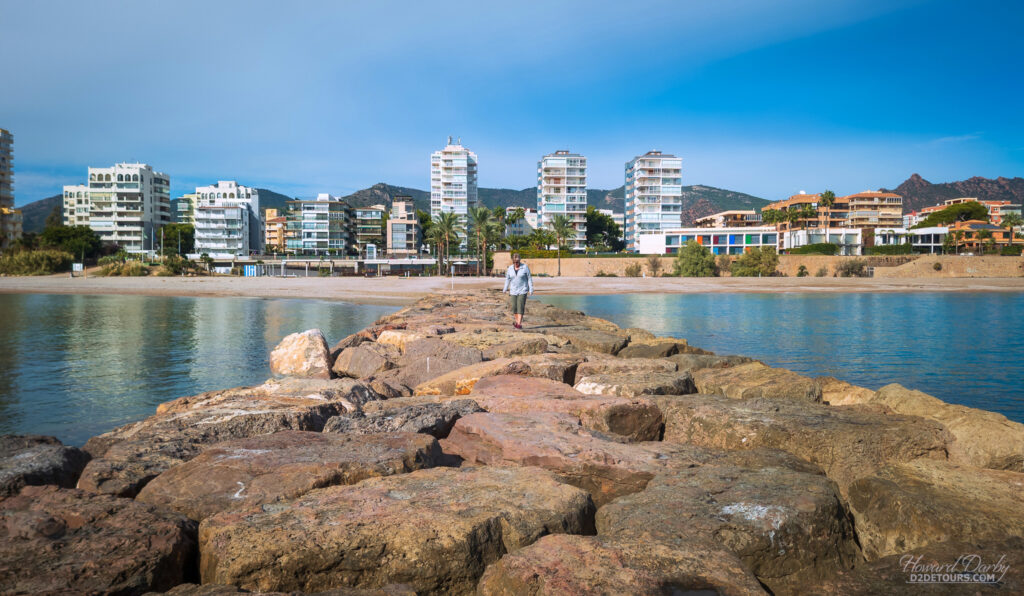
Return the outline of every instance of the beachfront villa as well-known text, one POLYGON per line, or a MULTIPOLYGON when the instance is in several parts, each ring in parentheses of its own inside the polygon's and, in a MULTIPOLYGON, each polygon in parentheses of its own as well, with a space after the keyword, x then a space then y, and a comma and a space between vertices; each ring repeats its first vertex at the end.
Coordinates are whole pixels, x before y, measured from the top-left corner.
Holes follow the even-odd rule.
POLYGON ((570 219, 576 232, 574 237, 566 239, 566 244, 571 250, 582 251, 586 246, 586 220, 587 192, 586 187, 587 161, 585 156, 565 150, 559 150, 541 158, 537 166, 537 210, 540 227, 550 228, 552 219, 558 215, 563 215, 570 219))
POLYGON ((949 199, 940 204, 928 207, 922 208, 919 213, 913 213, 912 216, 917 219, 909 225, 915 225, 931 214, 942 210, 954 205, 972 202, 980 203, 987 209, 990 221, 994 224, 998 226, 1002 224, 1003 216, 1012 213, 1019 215, 1021 214, 1021 205, 1013 203, 1009 201, 984 201, 971 197, 964 197, 960 198, 949 199))
POLYGON ((761 213, 752 209, 750 210, 729 210, 702 217, 694 220, 694 226, 702 228, 754 227, 763 225, 761 213))
POLYGON ((742 227, 726 227, 713 229, 697 227, 682 228, 642 234, 637 238, 637 252, 641 254, 677 254, 680 248, 690 241, 694 241, 707 248, 715 255, 740 255, 754 248, 770 247, 775 249, 779 242, 779 235, 774 226, 742 227))
POLYGON ((639 236, 646 234, 656 234, 663 231, 678 229, 681 225, 682 203, 681 170, 681 158, 654 150, 636 157, 625 164, 624 198, 625 204, 625 226, 624 230, 626 249, 633 252, 639 252, 639 236))
POLYGON ((63 220, 65 225, 85 225, 94 230, 103 242, 115 243, 129 252, 136 253, 158 249, 158 229, 171 222, 171 214, 169 192, 170 179, 168 175, 154 170, 146 163, 119 163, 107 168, 88 168, 88 185, 68 185, 63 187, 63 220))
MULTIPOLYGON (((430 192, 430 213, 432 218, 444 212, 457 214, 463 226, 468 226, 468 210, 478 204, 477 176, 477 155, 462 145, 460 138, 454 145, 449 135, 447 145, 442 149, 431 154, 430 192)), ((460 249, 464 251, 467 247, 466 238, 462 238, 460 249)))
POLYGON ((910 243, 915 253, 941 254, 948 232, 948 228, 943 226, 935 226, 915 229, 909 229, 905 227, 891 228, 879 228, 875 230, 874 246, 895 246, 910 243))
POLYGON ((279 253, 284 253, 286 249, 286 239, 287 217, 280 214, 279 209, 269 208, 264 211, 264 244, 266 252, 279 253))

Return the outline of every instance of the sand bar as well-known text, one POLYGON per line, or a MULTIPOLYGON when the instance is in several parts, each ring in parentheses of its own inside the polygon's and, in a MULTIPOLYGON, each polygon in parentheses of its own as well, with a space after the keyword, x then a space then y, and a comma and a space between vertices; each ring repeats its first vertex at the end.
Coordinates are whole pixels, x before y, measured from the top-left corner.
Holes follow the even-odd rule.
MULTIPOLYGON (((427 277, 403 278, 320 277, 276 278, 208 277, 190 278, 160 277, 116 278, 70 278, 65 275, 0 278, 0 293, 91 294, 109 294, 210 297, 227 296, 269 298, 307 298, 333 300, 367 304, 405 305, 429 293, 451 290, 452 282, 449 278, 427 277)), ((825 278, 596 278, 565 277, 561 278, 534 278, 537 294, 710 293, 786 293, 885 292, 1024 292, 1024 278, 937 278, 915 279, 825 278)), ((465 290, 502 287, 502 278, 455 278, 455 290, 465 290)))

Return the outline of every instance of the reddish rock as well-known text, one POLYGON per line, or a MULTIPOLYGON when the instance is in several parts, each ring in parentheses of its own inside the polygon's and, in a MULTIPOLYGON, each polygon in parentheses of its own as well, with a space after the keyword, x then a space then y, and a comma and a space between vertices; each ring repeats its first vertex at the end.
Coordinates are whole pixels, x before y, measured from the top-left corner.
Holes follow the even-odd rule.
POLYGON ((843 491, 856 479, 871 474, 888 463, 924 458, 945 460, 950 436, 939 424, 919 418, 887 414, 857 406, 833 407, 817 404, 765 399, 736 400, 720 396, 696 394, 689 396, 670 396, 653 398, 662 411, 665 421, 665 441, 732 450, 766 447, 781 449, 821 466, 843 491))
POLYGON ((551 335, 567 341, 581 351, 589 351, 614 355, 626 346, 628 339, 624 332, 616 326, 613 325, 602 330, 581 326, 545 326, 543 330, 546 335, 551 335))
POLYGON ((578 366, 573 384, 586 377, 602 375, 623 375, 642 376, 648 373, 674 373, 677 369, 676 364, 666 359, 643 359, 637 358, 625 359, 613 357, 589 357, 587 361, 582 363, 578 366))
POLYGON ((407 583, 420 594, 464 594, 472 591, 487 565, 549 533, 584 533, 592 524, 593 506, 585 492, 556 481, 550 474, 536 468, 475 467, 466 469, 434 468, 396 476, 369 479, 352 486, 337 486, 314 491, 293 502, 213 516, 202 523, 200 530, 201 574, 203 583, 226 583, 252 590, 298 590, 313 592, 343 587, 370 588, 396 582, 407 583))
POLYGON ((275 348, 270 355, 270 370, 276 375, 329 379, 331 366, 330 351, 323 333, 318 329, 311 329, 301 333, 296 333, 286 336, 275 348))
POLYGON ((342 350, 338 355, 332 367, 332 371, 337 375, 355 378, 363 378, 395 367, 395 361, 400 355, 395 347, 369 342, 342 350))
POLYGON ((60 441, 53 437, 36 435, 1 435, 0 440, 0 499, 16 494, 25 485, 56 485, 66 488, 73 488, 89 458, 88 454, 77 448, 62 445, 60 441))
POLYGON ((686 353, 682 353, 668 357, 667 360, 675 363, 680 371, 694 372, 699 369, 708 368, 727 368, 733 366, 754 362, 751 358, 733 355, 727 355, 723 356, 686 353))
POLYGON ((718 461, 702 466, 677 469, 657 475, 643 491, 613 501, 598 511, 597 520, 598 535, 626 539, 650 541, 667 545, 692 544, 718 545, 734 554, 758 579, 775 593, 800 593, 802 589, 853 565, 859 557, 852 526, 833 483, 821 474, 794 470, 784 466, 750 466, 718 461))
POLYGON ((692 466, 706 461, 713 455, 708 451, 697 447, 656 442, 622 443, 605 440, 582 428, 577 417, 554 413, 502 414, 472 414, 459 420, 443 445, 445 452, 458 455, 468 462, 495 465, 538 466, 553 472, 563 481, 588 491, 598 507, 618 497, 642 490, 655 474, 680 467, 692 466))
POLYGON ((19 494, 0 501, 0 593, 9 594, 137 594, 150 590, 166 590, 187 580, 196 553, 195 524, 182 516, 129 500, 48 486, 27 486, 19 494))
POLYGON ((638 358, 649 359, 664 358, 679 353, 681 346, 686 347, 686 340, 678 340, 671 338, 655 338, 655 339, 632 343, 621 349, 617 354, 617 357, 631 359, 638 358))
POLYGON ((436 465, 442 455, 434 437, 411 433, 394 433, 367 435, 343 435, 298 431, 283 431, 275 434, 220 443, 208 448, 192 460, 172 468, 154 479, 141 490, 136 500, 176 511, 198 521, 220 512, 296 498, 314 489, 340 484, 353 484, 367 478, 405 473, 436 465))
POLYGON ((148 482, 171 467, 198 455, 203 446, 227 440, 263 435, 285 430, 301 430, 320 431, 330 417, 358 409, 359 405, 379 396, 364 385, 350 379, 329 380, 293 379, 268 382, 261 386, 206 393, 161 404, 158 414, 91 439, 86 444, 85 448, 94 458, 85 468, 78 482, 78 488, 101 493, 132 497, 148 482))
POLYGON ((577 536, 557 534, 544 537, 528 547, 507 555, 488 567, 477 588, 477 593, 483 596, 517 596, 525 593, 534 596, 588 596, 593 594, 647 596, 661 596, 671 594, 765 595, 758 581, 733 554, 713 543, 679 543, 668 545, 647 540, 624 540, 599 536, 577 536))
POLYGON ((396 407, 384 407, 377 411, 357 412, 329 419, 323 429, 323 433, 338 433, 350 435, 370 434, 392 432, 428 434, 437 438, 446 438, 456 421, 463 416, 483 411, 476 401, 465 399, 458 399, 441 403, 426 403, 396 407))
POLYGON ((920 460, 883 467, 872 476, 856 480, 849 488, 849 501, 865 556, 871 560, 946 541, 992 541, 1005 539, 1010 536, 1024 537, 1024 473, 983 469, 943 462, 920 460))
POLYGON ((463 367, 416 386, 414 393, 418 395, 468 395, 478 380, 486 377, 500 375, 515 375, 545 378, 567 383, 574 379, 577 366, 585 360, 585 356, 577 354, 544 354, 540 355, 497 359, 463 367))
POLYGON ((697 392, 701 393, 722 395, 736 399, 764 398, 810 402, 821 402, 821 388, 815 380, 784 369, 769 367, 758 361, 722 368, 707 368, 694 371, 693 378, 697 392))
POLYGON ((531 377, 524 377, 520 375, 496 375, 480 379, 475 385, 469 395, 474 396, 483 396, 515 398, 520 397, 566 399, 577 399, 587 397, 570 386, 562 382, 545 378, 531 377))
POLYGON ((579 399, 571 399, 540 397, 495 397, 471 395, 479 406, 490 413, 523 414, 545 412, 568 414, 578 418, 584 429, 621 436, 631 441, 658 441, 661 437, 663 422, 661 412, 653 402, 640 398, 594 397, 583 396, 579 399))
POLYGON ((815 379, 822 391, 822 402, 833 406, 862 404, 870 402, 876 392, 870 389, 853 385, 849 383, 839 380, 833 377, 819 377, 815 379))

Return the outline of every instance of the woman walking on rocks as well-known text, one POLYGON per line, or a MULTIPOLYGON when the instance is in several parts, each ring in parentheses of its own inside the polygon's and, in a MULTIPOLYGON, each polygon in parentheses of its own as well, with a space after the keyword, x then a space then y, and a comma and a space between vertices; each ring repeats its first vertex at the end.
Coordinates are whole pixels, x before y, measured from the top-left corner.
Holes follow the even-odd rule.
POLYGON ((514 319, 513 325, 517 329, 522 329, 522 323, 527 296, 534 293, 532 277, 528 266, 521 262, 519 253, 511 253, 512 263, 507 269, 503 291, 510 293, 510 304, 514 319))

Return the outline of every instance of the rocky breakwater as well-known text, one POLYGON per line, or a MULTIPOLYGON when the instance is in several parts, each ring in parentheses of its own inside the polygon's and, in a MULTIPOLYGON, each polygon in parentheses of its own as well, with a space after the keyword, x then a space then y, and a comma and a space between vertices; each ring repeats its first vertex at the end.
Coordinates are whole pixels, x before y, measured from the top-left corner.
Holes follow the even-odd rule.
POLYGON ((827 378, 811 378, 738 356, 713 354, 685 342, 531 301, 523 331, 514 330, 497 291, 430 296, 331 346, 317 329, 288 336, 269 357, 275 377, 261 385, 189 396, 161 405, 153 416, 93 438, 80 451, 41 437, 6 437, 0 444, 0 592, 231 594, 245 591, 348 594, 817 594, 923 593, 936 584, 913 585, 910 573, 933 564, 956 573, 983 570, 998 576, 994 586, 970 585, 967 592, 1020 590, 1024 573, 1024 427, 992 413, 955 406, 895 385, 874 391, 827 378))

